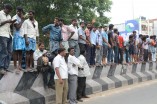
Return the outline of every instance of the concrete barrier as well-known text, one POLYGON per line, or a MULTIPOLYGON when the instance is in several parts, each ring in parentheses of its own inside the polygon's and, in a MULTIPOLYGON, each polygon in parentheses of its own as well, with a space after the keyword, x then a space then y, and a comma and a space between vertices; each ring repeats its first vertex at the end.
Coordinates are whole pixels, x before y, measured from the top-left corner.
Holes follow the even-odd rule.
MULTIPOLYGON (((157 64, 154 62, 150 62, 148 63, 143 64, 123 65, 114 65, 102 67, 100 66, 91 68, 90 71, 91 71, 91 75, 87 77, 86 91, 87 95, 104 91, 109 90, 116 88, 125 86, 135 84, 146 81, 153 80, 157 78, 157 64)), ((51 104, 55 99, 55 90, 51 89, 44 89, 43 84, 42 76, 41 74, 33 73, 26 73, 22 72, 18 75, 14 73, 8 73, 8 74, 4 76, 0 75, 0 101, 4 102, 8 104, 51 104)), ((12 68, 14 67, 9 67, 12 68)))

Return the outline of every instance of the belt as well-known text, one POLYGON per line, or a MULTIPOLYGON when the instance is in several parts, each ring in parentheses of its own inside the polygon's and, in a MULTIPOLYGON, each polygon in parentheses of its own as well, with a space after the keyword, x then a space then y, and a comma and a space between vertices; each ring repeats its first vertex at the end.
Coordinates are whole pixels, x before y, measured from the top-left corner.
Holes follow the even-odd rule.
POLYGON ((77 41, 79 40, 71 39, 69 40, 77 41))

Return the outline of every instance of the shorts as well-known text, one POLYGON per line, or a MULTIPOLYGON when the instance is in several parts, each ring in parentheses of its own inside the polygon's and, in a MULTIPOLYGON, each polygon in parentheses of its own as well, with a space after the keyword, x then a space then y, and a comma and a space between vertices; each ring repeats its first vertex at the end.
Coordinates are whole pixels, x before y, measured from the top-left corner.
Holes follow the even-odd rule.
POLYGON ((60 47, 59 41, 57 41, 51 40, 50 43, 50 52, 57 52, 58 54, 58 50, 60 47))
POLYGON ((132 45, 130 45, 129 48, 129 54, 131 55, 135 55, 136 54, 135 49, 136 48, 132 45))
POLYGON ((28 38, 29 44, 30 45, 26 46, 26 51, 35 51, 36 49, 36 40, 32 38, 28 38))
POLYGON ((107 57, 108 51, 108 46, 107 45, 103 45, 103 57, 107 57))
POLYGON ((17 33, 14 34, 13 43, 13 49, 14 51, 19 50, 25 50, 26 46, 25 43, 25 39, 22 37, 17 33))

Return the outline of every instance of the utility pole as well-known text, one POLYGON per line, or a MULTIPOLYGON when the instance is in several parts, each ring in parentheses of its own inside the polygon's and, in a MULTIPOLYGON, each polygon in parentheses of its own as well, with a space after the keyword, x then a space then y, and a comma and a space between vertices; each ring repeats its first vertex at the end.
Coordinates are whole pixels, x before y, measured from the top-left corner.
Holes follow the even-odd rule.
POLYGON ((133 19, 135 19, 134 14, 134 0, 132 0, 132 13, 133 19))

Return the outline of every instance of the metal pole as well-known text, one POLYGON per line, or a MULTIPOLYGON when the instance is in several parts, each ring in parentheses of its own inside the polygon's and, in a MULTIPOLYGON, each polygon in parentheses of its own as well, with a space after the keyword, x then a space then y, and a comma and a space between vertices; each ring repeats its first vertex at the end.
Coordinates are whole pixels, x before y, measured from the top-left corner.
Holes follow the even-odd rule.
POLYGON ((132 14, 134 20, 134 0, 132 0, 132 14))

